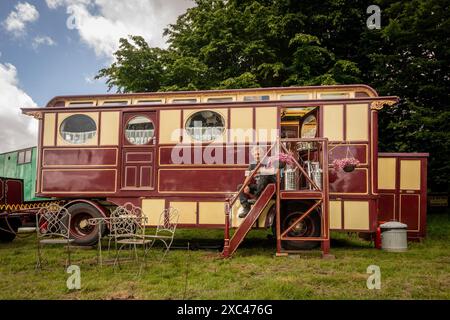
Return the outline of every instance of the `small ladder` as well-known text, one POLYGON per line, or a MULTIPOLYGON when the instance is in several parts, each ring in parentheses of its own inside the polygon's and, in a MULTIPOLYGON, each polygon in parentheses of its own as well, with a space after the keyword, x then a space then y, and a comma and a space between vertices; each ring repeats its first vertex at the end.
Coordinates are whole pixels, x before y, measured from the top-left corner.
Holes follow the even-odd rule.
POLYGON ((268 204, 272 198, 276 191, 276 186, 272 183, 268 184, 242 222, 233 235, 229 242, 228 246, 225 245, 222 254, 224 257, 228 257, 232 255, 236 250, 248 233, 268 204))

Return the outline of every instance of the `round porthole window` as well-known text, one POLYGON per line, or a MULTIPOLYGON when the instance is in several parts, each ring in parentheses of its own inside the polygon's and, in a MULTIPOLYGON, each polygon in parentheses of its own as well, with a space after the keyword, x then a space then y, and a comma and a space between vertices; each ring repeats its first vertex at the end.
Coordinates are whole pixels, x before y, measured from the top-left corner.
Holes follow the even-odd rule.
POLYGON ((195 113, 189 117, 186 123, 185 127, 187 132, 189 136, 195 140, 200 141, 212 141, 222 136, 225 129, 225 121, 223 117, 218 113, 213 111, 208 110, 206 111, 200 111, 195 113))
POLYGON ((97 127, 95 121, 90 117, 86 115, 82 114, 75 114, 77 115, 72 115, 63 120, 60 127, 60 134, 64 141, 73 144, 83 144, 96 135, 97 127))
POLYGON ((154 136, 154 126, 151 120, 144 116, 137 116, 129 120, 126 126, 125 132, 125 136, 128 141, 133 144, 138 145, 143 145, 147 144, 151 141, 154 136))

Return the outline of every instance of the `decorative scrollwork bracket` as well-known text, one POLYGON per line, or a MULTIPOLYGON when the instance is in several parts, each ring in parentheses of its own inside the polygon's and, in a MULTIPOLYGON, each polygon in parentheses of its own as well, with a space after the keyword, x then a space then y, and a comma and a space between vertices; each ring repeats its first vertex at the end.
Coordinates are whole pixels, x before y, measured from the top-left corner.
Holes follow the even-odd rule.
POLYGON ((371 106, 371 110, 381 110, 386 105, 391 106, 393 105, 398 101, 394 100, 379 100, 375 101, 372 101, 371 106))

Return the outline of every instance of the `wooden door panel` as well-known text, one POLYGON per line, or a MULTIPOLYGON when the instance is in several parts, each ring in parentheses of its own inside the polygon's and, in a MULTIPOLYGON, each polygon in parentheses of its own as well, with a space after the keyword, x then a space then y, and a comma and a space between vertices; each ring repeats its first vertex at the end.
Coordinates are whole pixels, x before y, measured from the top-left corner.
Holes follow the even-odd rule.
POLYGON ((396 216, 395 211, 395 203, 396 197, 395 193, 380 193, 380 197, 378 201, 378 211, 379 215, 378 217, 378 221, 388 221, 395 220, 396 216))
POLYGON ((19 204, 23 202, 23 188, 22 183, 21 181, 13 180, 6 180, 5 187, 6 203, 11 204, 19 204))
POLYGON ((407 231, 419 231, 420 211, 420 195, 416 194, 400 194, 399 206, 400 216, 400 222, 407 224, 407 231))
POLYGON ((153 187, 152 182, 152 167, 150 166, 141 166, 140 169, 140 187, 144 187, 151 188, 153 187))
POLYGON ((152 121, 154 134, 152 138, 145 143, 141 140, 139 135, 147 136, 141 131, 147 131, 149 129, 135 128, 129 130, 137 130, 138 135, 131 134, 130 131, 122 133, 122 189, 133 189, 154 190, 155 150, 156 132, 158 132, 156 124, 156 112, 130 112, 123 115, 123 127, 125 131, 128 123, 139 117, 144 117, 152 121), (131 140, 125 136, 133 136, 136 140, 131 140))

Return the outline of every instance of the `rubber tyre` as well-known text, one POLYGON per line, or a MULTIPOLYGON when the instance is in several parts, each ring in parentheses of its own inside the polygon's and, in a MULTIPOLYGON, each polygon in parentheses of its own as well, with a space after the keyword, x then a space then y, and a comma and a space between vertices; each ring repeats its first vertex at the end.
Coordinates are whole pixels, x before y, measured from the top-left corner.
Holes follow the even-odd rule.
MULTIPOLYGON (((84 246, 92 246, 98 243, 98 225, 93 226, 87 224, 87 220, 91 218, 99 218, 103 217, 102 213, 94 207, 86 203, 76 203, 68 208, 71 218, 70 233, 75 245, 84 246)), ((106 228, 102 224, 102 234, 104 234, 106 228)))
POLYGON ((15 239, 18 229, 21 225, 21 220, 18 218, 8 218, 8 223, 7 223, 3 217, 1 220, 0 218, 0 242, 11 242, 15 239), (4 229, 9 230, 9 228, 8 224, 9 222, 10 227, 12 228, 15 233, 11 233, 4 230, 4 229))
MULTIPOLYGON (((306 217, 304 219, 301 223, 303 225, 297 230, 291 231, 288 235, 294 236, 313 237, 320 237, 321 233, 321 229, 320 227, 321 221, 320 216, 318 211, 314 211, 306 217)), ((320 241, 282 241, 281 243, 283 248, 287 250, 310 250, 316 248, 320 245, 320 241)), ((284 215, 281 226, 282 230, 286 230, 290 224, 294 222, 305 210, 299 209, 295 210, 289 210, 287 214, 284 215)))

